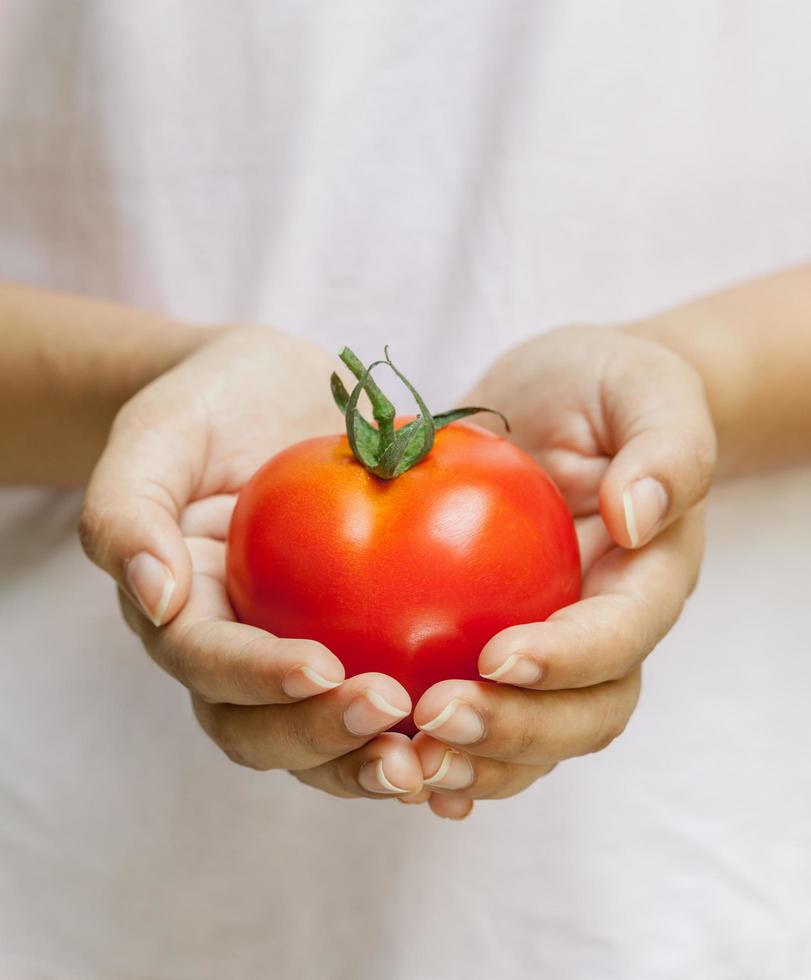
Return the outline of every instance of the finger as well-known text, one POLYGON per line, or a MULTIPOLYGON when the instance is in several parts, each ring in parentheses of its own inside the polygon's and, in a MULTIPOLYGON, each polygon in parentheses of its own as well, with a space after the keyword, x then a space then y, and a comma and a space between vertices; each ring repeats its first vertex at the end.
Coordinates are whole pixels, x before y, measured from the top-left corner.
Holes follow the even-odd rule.
POLYGON ((612 360, 604 372, 601 393, 609 428, 608 439, 615 454, 600 488, 600 510, 612 537, 621 547, 636 548, 648 542, 657 532, 675 521, 706 495, 710 486, 716 458, 716 438, 702 383, 697 373, 682 359, 656 344, 639 340, 639 355, 633 358, 623 355, 612 360))
POLYGON ((594 564, 615 546, 614 542, 608 532, 600 514, 593 514, 588 517, 580 517, 575 520, 575 526, 581 559, 581 569, 585 576, 594 564))
POLYGON ((221 578, 225 547, 223 543, 204 539, 187 539, 194 558, 194 576, 188 602, 172 622, 161 628, 155 627, 123 593, 122 610, 128 623, 138 634, 151 656, 164 670, 202 698, 213 703, 248 705, 284 703, 321 694, 336 687, 344 680, 345 672, 339 659, 320 642, 303 639, 281 639, 263 630, 235 622, 221 578))
POLYGON ((599 504, 599 490, 610 463, 609 457, 601 454, 589 455, 583 450, 552 446, 541 448, 537 453, 538 462, 553 480, 560 491, 571 513, 576 517, 594 514, 599 504))
POLYGON ((340 685, 344 676, 343 664, 325 647, 316 641, 278 638, 254 627, 224 620, 200 620, 183 629, 166 634, 156 630, 124 594, 119 593, 125 619, 134 627, 154 661, 177 680, 205 701, 238 705, 260 705, 291 702, 321 694, 340 685))
POLYGON ((473 756, 461 749, 453 748, 420 731, 412 740, 422 768, 424 787, 435 793, 448 794, 467 799, 501 799, 517 794, 553 769, 555 765, 533 766, 498 761, 488 758, 473 756))
POLYGON ((459 797, 432 794, 429 803, 430 808, 435 815, 442 818, 460 821, 468 817, 472 811, 474 806, 473 801, 459 797))
POLYGON ((695 509, 639 551, 628 552, 616 547, 595 564, 584 582, 583 599, 552 614, 545 622, 509 627, 492 638, 483 649, 479 659, 479 672, 487 680, 541 690, 585 687, 624 677, 642 662, 675 623, 697 580, 703 548, 703 523, 700 512, 695 509))
POLYGON ((225 541, 230 521, 237 498, 236 494, 222 494, 208 497, 190 503, 182 512, 179 523, 182 534, 187 537, 201 537, 225 541))
POLYGON ((295 703, 263 706, 245 706, 209 703, 193 695, 194 711, 202 727, 233 761, 257 770, 280 769, 299 770, 313 768, 364 745, 374 736, 392 727, 410 713, 410 702, 405 689, 394 679, 382 674, 369 673, 349 678, 340 686, 317 697, 295 703))
POLYGON ((410 794, 403 796, 397 797, 398 801, 405 804, 422 804, 428 802, 430 799, 432 794, 430 789, 424 787, 418 793, 410 794))
POLYGON ((191 561, 178 524, 182 509, 192 494, 197 477, 190 459, 205 457, 204 435, 193 425, 184 426, 178 419, 171 427, 138 418, 137 404, 132 403, 120 413, 112 428, 107 445, 91 477, 80 517, 79 532, 82 545, 89 558, 107 572, 133 599, 156 626, 171 621, 185 602, 191 581, 191 561))
POLYGON ((425 693, 416 706, 414 716, 417 727, 439 740, 475 756, 528 765, 543 766, 604 748, 622 732, 637 702, 640 683, 640 670, 625 678, 593 687, 576 690, 537 692, 513 687, 465 681, 444 681, 435 685, 425 693))
POLYGON ((422 786, 422 769, 410 739, 405 735, 387 732, 373 739, 361 748, 316 767, 291 772, 301 782, 342 798, 363 797, 373 799, 399 798, 419 796, 422 786))

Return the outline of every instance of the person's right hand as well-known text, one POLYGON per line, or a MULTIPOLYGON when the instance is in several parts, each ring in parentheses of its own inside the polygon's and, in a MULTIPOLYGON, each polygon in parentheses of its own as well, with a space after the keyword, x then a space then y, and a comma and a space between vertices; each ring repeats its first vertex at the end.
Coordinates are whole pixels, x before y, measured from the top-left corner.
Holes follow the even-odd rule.
POLYGON ((277 638, 265 631, 235 622, 224 585, 225 535, 238 490, 264 461, 291 442, 338 429, 341 421, 328 390, 332 361, 315 346, 272 330, 233 328, 213 335, 210 342, 146 387, 119 411, 107 444, 90 481, 80 523, 81 540, 89 557, 117 580, 124 616, 158 664, 191 690, 194 711, 201 725, 233 761, 256 769, 287 768, 302 781, 338 796, 382 798, 419 791, 423 782, 420 762, 408 737, 386 731, 412 710, 408 694, 398 682, 382 674, 364 674, 345 680, 343 666, 325 646, 310 640, 277 638))

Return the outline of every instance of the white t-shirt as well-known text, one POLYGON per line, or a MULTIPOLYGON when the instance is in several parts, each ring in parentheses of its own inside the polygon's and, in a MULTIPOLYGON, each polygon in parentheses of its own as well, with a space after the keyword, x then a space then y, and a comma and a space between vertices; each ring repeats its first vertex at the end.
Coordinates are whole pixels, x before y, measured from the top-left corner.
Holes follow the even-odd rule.
MULTIPOLYGON (((562 321, 623 319, 809 256, 811 209, 811 5, 800 0, 690 2, 521 0, 254 2, 5 0, 0 27, 0 269, 4 277, 111 297, 199 321, 268 321, 336 348, 346 341, 369 358, 388 340, 434 404, 450 404, 499 349, 562 321)), ((119 620, 112 584, 81 556, 74 531, 79 495, 7 491, 0 500, 0 972, 4 978, 215 980, 372 980, 538 978, 569 980, 807 980, 811 975, 811 647, 808 624, 811 477, 807 470, 721 488, 713 494, 704 578, 679 624, 648 662, 642 700, 628 731, 605 753, 568 763, 515 799, 481 804, 463 825, 436 820, 423 808, 330 799, 281 774, 236 768, 197 730, 184 689, 155 668, 119 620)))

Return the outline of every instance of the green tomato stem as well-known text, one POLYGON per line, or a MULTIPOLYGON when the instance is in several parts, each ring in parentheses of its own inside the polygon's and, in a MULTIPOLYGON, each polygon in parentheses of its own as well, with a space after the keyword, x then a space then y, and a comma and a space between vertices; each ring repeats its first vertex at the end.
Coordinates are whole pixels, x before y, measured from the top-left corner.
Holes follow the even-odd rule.
POLYGON ((390 359, 387 346, 384 351, 386 360, 378 360, 366 367, 349 348, 344 347, 338 356, 357 379, 357 383, 350 394, 337 374, 333 373, 330 380, 333 397, 339 409, 345 416, 348 440, 357 461, 377 477, 387 480, 395 479, 425 459, 432 449, 436 432, 447 425, 476 413, 487 412, 499 415, 509 432, 509 423, 503 414, 496 410, 477 406, 465 407, 434 415, 428 409, 420 394, 390 359), (418 405, 419 413, 415 419, 398 430, 394 429, 395 407, 372 379, 372 371, 382 364, 387 365, 411 393, 418 405), (369 398, 377 427, 372 426, 360 413, 358 402, 363 390, 369 398))
POLYGON ((371 377, 371 365, 368 370, 350 348, 344 347, 339 354, 340 358, 352 372, 369 398, 372 406, 373 416, 378 426, 381 448, 383 452, 390 446, 394 439, 394 420, 396 413, 394 406, 377 385, 371 377))

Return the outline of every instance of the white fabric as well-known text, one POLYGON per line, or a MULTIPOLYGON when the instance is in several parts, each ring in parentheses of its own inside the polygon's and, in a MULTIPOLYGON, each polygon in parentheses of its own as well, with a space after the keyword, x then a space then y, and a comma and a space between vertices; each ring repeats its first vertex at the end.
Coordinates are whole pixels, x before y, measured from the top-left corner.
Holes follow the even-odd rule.
MULTIPOLYGON (((622 319, 808 256, 811 198, 810 5, 800 0, 690 2, 490 0, 287 2, 5 0, 0 11, 0 262, 4 277, 103 295, 204 321, 257 319, 371 356, 390 340, 408 371, 451 401, 501 347, 562 321, 622 319)), ((804 471, 737 484, 714 493, 704 579, 679 625, 649 661, 642 701, 626 734, 604 754, 569 763, 514 800, 482 804, 462 826, 436 820, 420 809, 328 799, 280 773, 259 774, 234 767, 196 728, 183 690, 152 665, 119 621, 111 583, 82 558, 73 532, 79 496, 7 491, 0 500, 0 965, 2 978, 229 978, 659 980, 807 980, 811 973, 811 805, 808 607, 811 475, 804 471)))

